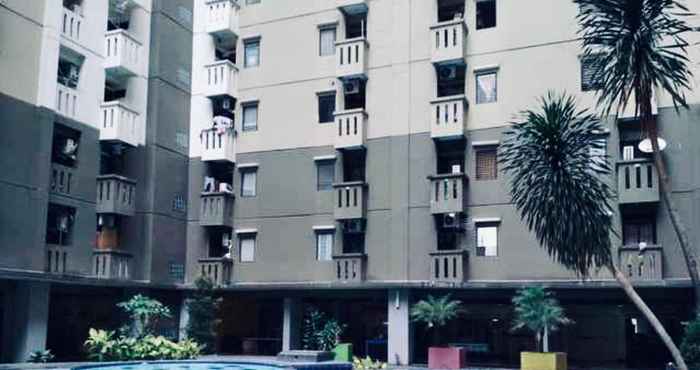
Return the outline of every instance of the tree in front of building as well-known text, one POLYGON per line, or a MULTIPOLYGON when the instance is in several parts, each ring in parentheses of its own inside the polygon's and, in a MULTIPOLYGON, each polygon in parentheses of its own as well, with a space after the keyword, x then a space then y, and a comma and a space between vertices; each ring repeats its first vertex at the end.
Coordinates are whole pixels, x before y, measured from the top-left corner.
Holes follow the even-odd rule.
POLYGON ((186 329, 186 336, 203 346, 203 353, 211 353, 215 350, 216 330, 221 321, 219 317, 219 310, 221 302, 221 298, 217 298, 214 292, 214 286, 211 280, 204 277, 200 277, 195 282, 196 289, 191 296, 186 301, 186 307, 189 317, 186 329))
POLYGON ((519 290, 512 300, 514 307, 515 318, 513 324, 513 330, 517 330, 526 328, 535 333, 535 337, 538 351, 549 352, 549 334, 558 330, 560 326, 567 325, 573 322, 565 316, 564 310, 554 296, 552 292, 548 291, 541 287, 530 287, 519 290))
POLYGON ((426 299, 418 301, 411 307, 410 314, 412 321, 422 323, 426 325, 427 330, 432 331, 434 345, 439 347, 442 343, 442 339, 440 335, 440 329, 449 322, 455 319, 465 312, 462 306, 461 301, 457 300, 452 300, 449 294, 437 298, 429 294, 426 299))
POLYGON ((691 370, 700 370, 700 316, 697 316, 693 321, 689 322, 685 329, 684 337, 680 347, 681 351, 691 370))
POLYGON ((565 94, 558 95, 551 92, 542 98, 540 109, 522 111, 522 117, 505 132, 503 142, 499 150, 499 162, 509 177, 510 194, 521 219, 535 235, 539 243, 556 262, 586 278, 591 270, 605 267, 622 287, 625 293, 651 324, 672 355, 680 370, 688 370, 678 349, 659 320, 637 293, 628 279, 614 264, 611 237, 614 233, 612 217, 614 213, 609 203, 613 193, 608 183, 611 171, 608 158, 601 150, 605 144, 599 140, 599 135, 603 130, 600 120, 592 114, 578 109, 574 98, 565 94))
POLYGON ((153 333, 158 322, 163 319, 171 318, 172 316, 170 309, 159 301, 143 295, 137 294, 127 301, 118 303, 117 306, 129 315, 131 321, 128 328, 135 337, 139 338, 153 333))
POLYGON ((695 292, 696 307, 700 301, 700 274, 697 258, 690 243, 687 228, 671 195, 672 187, 659 144, 658 124, 653 115, 654 92, 665 92, 671 99, 676 109, 688 107, 685 94, 691 88, 692 80, 687 49, 690 45, 683 37, 693 30, 685 20, 690 14, 685 6, 678 0, 574 0, 580 10, 578 17, 584 52, 583 58, 593 61, 592 82, 597 88, 598 104, 606 115, 612 112, 621 113, 629 105, 634 106, 635 117, 639 119, 642 131, 651 145, 655 168, 658 174, 660 194, 678 239, 695 292))
POLYGON ((308 307, 304 316, 302 331, 302 345, 304 350, 331 351, 340 343, 340 337, 345 328, 345 325, 332 318, 327 318, 325 314, 314 307, 308 307))

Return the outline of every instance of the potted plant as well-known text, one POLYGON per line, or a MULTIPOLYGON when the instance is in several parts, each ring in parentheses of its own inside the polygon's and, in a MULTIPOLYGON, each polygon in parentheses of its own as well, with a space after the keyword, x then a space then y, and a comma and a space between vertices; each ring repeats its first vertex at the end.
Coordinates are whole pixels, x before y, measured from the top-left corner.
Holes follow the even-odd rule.
POLYGON ((535 337, 537 345, 537 352, 521 352, 521 370, 567 370, 567 358, 566 353, 558 352, 549 352, 549 337, 550 333, 557 330, 560 326, 572 323, 565 315, 563 309, 551 293, 540 287, 530 287, 519 290, 513 300, 515 315, 513 330, 526 328, 535 333, 535 337))
POLYGON ((340 337, 345 327, 345 325, 332 318, 327 318, 324 313, 311 306, 307 311, 304 320, 302 340, 304 350, 317 352, 317 358, 324 358, 334 359, 342 361, 350 361, 352 355, 350 344, 344 345, 340 343, 340 337))
POLYGON ((443 344, 440 335, 440 328, 444 327, 448 322, 456 318, 464 312, 460 301, 456 300, 451 300, 449 294, 436 298, 430 295, 424 300, 418 301, 411 309, 410 314, 412 321, 424 323, 428 331, 432 331, 433 346, 429 347, 428 354, 428 367, 431 369, 457 369, 464 368, 466 363, 466 349, 458 347, 448 347, 443 344))

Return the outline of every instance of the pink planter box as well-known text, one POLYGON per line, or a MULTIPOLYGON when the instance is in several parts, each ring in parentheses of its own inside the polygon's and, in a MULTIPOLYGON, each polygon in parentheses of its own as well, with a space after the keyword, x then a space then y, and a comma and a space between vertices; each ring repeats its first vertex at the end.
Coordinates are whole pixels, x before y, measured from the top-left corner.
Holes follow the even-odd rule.
POLYGON ((428 357, 428 367, 431 369, 461 369, 466 367, 466 349, 457 347, 430 347, 428 357))

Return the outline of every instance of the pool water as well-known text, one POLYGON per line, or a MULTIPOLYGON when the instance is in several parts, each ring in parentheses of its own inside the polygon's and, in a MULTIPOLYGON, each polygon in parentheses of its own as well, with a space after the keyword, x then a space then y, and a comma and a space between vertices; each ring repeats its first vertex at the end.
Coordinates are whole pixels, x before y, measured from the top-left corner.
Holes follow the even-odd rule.
POLYGON ((243 363, 203 362, 145 362, 143 363, 129 363, 109 365, 85 366, 74 368, 74 370, 280 370, 284 368, 278 366, 265 364, 249 363, 243 363))

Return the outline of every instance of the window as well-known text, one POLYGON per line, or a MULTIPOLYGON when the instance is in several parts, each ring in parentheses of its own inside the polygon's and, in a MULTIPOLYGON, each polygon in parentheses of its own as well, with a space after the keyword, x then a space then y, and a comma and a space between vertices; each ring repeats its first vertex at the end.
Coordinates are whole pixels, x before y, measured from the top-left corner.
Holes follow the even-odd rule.
POLYGON ((596 64, 596 59, 591 56, 581 58, 580 65, 581 87, 581 91, 585 92, 588 91, 598 90, 601 88, 600 84, 596 82, 597 77, 596 75, 597 73, 596 68, 599 68, 596 64))
POLYGON ((438 0, 438 22, 442 22, 451 21, 457 19, 463 18, 464 14, 464 0, 438 0))
POLYGON ((476 73, 476 104, 497 102, 497 72, 491 71, 492 72, 480 73, 476 73))
POLYGON ((496 27, 496 0, 477 0, 476 5, 476 28, 477 30, 496 27))
POLYGON ((260 39, 255 39, 253 40, 249 40, 244 42, 244 51, 245 55, 244 60, 244 67, 248 68, 249 67, 257 67, 260 63, 260 39))
POLYGON ((239 243, 240 251, 240 262, 255 262, 255 254, 256 234, 244 234, 239 236, 240 244, 239 243))
POLYGON ((335 172, 335 165, 334 161, 317 161, 317 190, 332 190, 332 185, 334 180, 335 172))
POLYGON ((651 245, 656 243, 656 234, 655 221, 653 217, 645 217, 641 218, 636 218, 627 220, 623 220, 623 245, 628 246, 636 246, 640 243, 644 243, 651 245))
POLYGON ((606 137, 602 136, 597 138, 596 138, 593 144, 589 149, 589 155, 591 163, 591 168, 595 170, 603 170, 605 164, 607 160, 607 141, 606 137))
POLYGON ((318 95, 318 107, 319 123, 328 123, 334 121, 335 101, 336 97, 334 92, 332 93, 324 93, 318 95))
POLYGON ((476 236, 477 240, 476 255, 486 257, 493 257, 498 255, 498 225, 490 223, 488 224, 476 224, 476 236))
POLYGON ((476 180, 493 180, 497 179, 497 147, 490 147, 488 148, 480 148, 475 150, 476 154, 476 180))
POLYGON ((253 168, 251 169, 241 169, 241 197, 256 197, 257 168, 253 168))
POLYGON ((437 67, 437 96, 440 97, 446 96, 461 95, 465 93, 465 83, 466 67, 459 65, 452 65, 450 66, 445 66, 437 67))
POLYGON ((257 123, 258 119, 258 103, 249 103, 243 105, 243 114, 242 131, 257 131, 258 127, 257 123))
POLYGON ((334 236, 333 231, 325 231, 321 232, 316 232, 316 259, 319 261, 332 261, 332 255, 334 236))
POLYGON ((334 27, 324 27, 319 29, 319 56, 329 56, 335 54, 336 28, 334 27))

